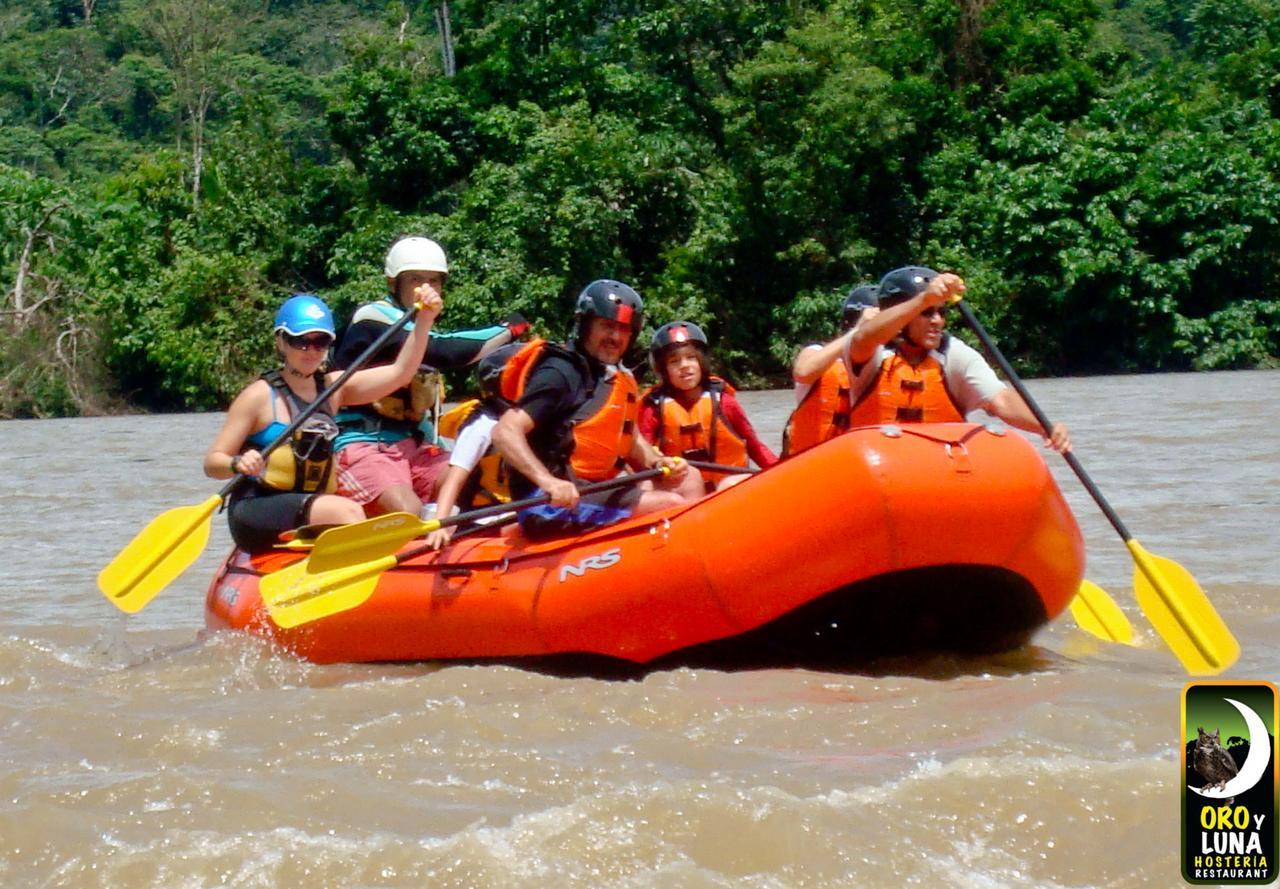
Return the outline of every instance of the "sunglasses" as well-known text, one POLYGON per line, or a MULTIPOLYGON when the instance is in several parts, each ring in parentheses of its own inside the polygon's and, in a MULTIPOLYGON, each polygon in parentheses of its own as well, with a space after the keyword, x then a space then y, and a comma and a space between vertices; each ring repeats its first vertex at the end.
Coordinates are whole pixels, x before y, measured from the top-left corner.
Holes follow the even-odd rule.
POLYGON ((947 317, 947 307, 941 306, 934 306, 926 309, 921 312, 920 315, 927 318, 936 317, 944 319, 947 317))
POLYGON ((304 335, 295 335, 287 333, 282 333, 283 340, 289 347, 302 351, 320 351, 327 350, 334 339, 326 334, 304 335))

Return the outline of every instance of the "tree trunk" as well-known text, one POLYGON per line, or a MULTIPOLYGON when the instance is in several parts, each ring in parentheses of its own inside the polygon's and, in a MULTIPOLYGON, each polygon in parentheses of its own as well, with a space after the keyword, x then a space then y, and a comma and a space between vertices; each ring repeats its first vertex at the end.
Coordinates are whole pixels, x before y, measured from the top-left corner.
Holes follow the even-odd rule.
POLYGON ((191 119, 193 171, 192 190, 192 212, 198 211, 199 206, 203 164, 205 122, 211 94, 209 90, 205 89, 200 92, 199 97, 194 107, 190 109, 191 119))
POLYGON ((55 204, 47 209, 37 223, 28 232, 19 259, 12 295, 13 310, 11 314, 15 317, 15 326, 20 329, 26 326, 32 314, 43 304, 56 296, 57 289, 31 305, 27 305, 26 287, 31 271, 36 244, 43 234, 46 225, 58 211, 68 206, 67 202, 63 201, 55 204))
POLYGON ((453 77, 456 73, 456 65, 451 34, 451 24, 447 0, 443 0, 440 5, 435 11, 437 25, 441 38, 442 67, 446 77, 453 77))

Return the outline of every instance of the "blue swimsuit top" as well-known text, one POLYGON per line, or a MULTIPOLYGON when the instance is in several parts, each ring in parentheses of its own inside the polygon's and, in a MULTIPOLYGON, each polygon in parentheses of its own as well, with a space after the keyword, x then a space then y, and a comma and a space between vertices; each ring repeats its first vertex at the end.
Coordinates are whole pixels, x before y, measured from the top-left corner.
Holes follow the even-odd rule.
POLYGON ((277 439, 283 431, 288 428, 288 424, 275 420, 277 395, 273 385, 270 389, 273 422, 266 427, 248 436, 245 443, 253 448, 261 450, 277 439))

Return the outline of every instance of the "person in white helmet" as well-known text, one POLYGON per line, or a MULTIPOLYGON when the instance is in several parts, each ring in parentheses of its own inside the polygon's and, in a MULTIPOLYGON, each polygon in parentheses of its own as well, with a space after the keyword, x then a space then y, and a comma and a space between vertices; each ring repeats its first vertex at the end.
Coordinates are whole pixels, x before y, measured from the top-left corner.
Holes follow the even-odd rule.
MULTIPOLYGON (((403 511, 421 515, 424 504, 433 501, 438 482, 447 465, 447 452, 425 441, 424 418, 434 398, 423 397, 437 370, 469 365, 522 335, 529 325, 517 312, 500 324, 448 333, 432 330, 420 373, 411 384, 371 404, 348 408, 336 417, 341 432, 336 441, 339 490, 362 505, 369 514, 403 511)), ((447 257, 439 244, 430 238, 411 236, 398 239, 388 251, 385 262, 387 293, 382 299, 362 305, 356 310, 333 355, 336 368, 345 368, 408 310, 419 287, 441 295, 449 272, 447 257)), ((371 367, 391 362, 415 326, 411 321, 368 362, 371 367)))
POLYGON ((332 315, 326 304, 313 294, 295 294, 280 307, 272 326, 280 364, 243 389, 231 405, 223 425, 205 457, 203 470, 212 478, 225 479, 237 474, 247 477, 230 495, 227 513, 232 538, 240 548, 250 552, 269 551, 278 541, 281 532, 307 524, 346 524, 364 519, 362 507, 336 492, 332 446, 338 429, 333 415, 346 405, 380 397, 408 382, 423 359, 432 322, 443 307, 438 293, 423 292, 417 327, 391 364, 355 371, 284 443, 265 452, 289 428, 291 419, 308 408, 341 374, 322 369, 336 333, 332 315))

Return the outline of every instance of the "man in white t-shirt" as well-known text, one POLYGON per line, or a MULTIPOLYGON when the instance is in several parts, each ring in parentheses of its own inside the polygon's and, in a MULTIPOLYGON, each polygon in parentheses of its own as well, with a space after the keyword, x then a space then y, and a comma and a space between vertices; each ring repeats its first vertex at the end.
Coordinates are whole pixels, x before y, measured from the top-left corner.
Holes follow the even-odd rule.
POLYGON ((850 426, 922 422, 958 422, 979 408, 1015 427, 1045 435, 1046 443, 1059 453, 1071 450, 1067 426, 1057 422, 1047 435, 1030 409, 1015 391, 1003 384, 978 351, 945 333, 947 303, 965 291, 964 280, 951 273, 939 273, 927 268, 910 266, 891 271, 880 281, 878 313, 859 324, 852 332, 845 357, 851 379, 857 380, 850 426))

